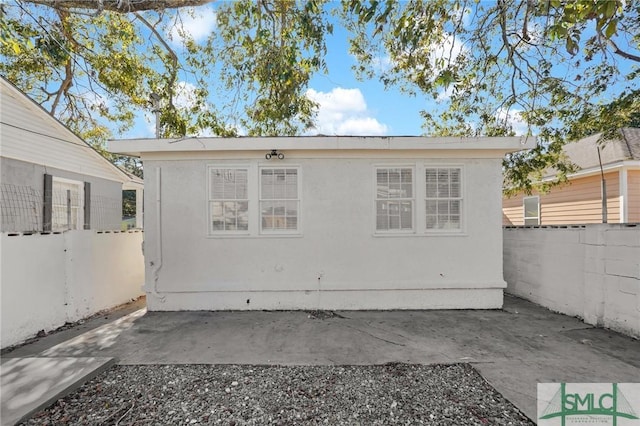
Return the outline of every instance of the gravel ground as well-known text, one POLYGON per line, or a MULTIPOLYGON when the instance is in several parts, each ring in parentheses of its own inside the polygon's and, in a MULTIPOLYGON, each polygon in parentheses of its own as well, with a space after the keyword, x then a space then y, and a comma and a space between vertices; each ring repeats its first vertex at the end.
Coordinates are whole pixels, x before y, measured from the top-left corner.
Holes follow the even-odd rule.
POLYGON ((37 414, 25 424, 34 425, 84 424, 89 425, 183 425, 197 424, 258 425, 328 424, 333 425, 429 424, 436 425, 534 425, 531 421, 494 389, 469 364, 437 365, 412 365, 395 363, 375 366, 269 366, 225 365, 116 366, 86 384, 77 391, 37 414))

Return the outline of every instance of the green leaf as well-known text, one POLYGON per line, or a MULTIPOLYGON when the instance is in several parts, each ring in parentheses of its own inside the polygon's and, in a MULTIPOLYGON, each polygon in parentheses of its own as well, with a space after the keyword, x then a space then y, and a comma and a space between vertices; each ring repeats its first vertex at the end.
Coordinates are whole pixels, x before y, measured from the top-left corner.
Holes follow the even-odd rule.
POLYGON ((617 33, 617 22, 614 20, 612 20, 607 26, 605 30, 605 34, 606 38, 610 38, 617 33))

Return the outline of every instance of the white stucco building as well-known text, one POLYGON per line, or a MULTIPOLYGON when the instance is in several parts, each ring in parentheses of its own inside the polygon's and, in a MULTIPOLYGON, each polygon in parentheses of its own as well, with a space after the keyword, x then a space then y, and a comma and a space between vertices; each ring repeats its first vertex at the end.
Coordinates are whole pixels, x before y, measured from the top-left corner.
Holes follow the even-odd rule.
POLYGON ((504 283, 502 267, 501 192, 502 183, 501 160, 506 153, 534 147, 534 138, 316 137, 248 138, 214 138, 154 139, 111 141, 109 147, 112 152, 141 156, 145 166, 145 251, 147 304, 150 310, 322 309, 407 309, 498 308, 502 306, 504 283), (267 157, 274 150, 283 156, 267 157))

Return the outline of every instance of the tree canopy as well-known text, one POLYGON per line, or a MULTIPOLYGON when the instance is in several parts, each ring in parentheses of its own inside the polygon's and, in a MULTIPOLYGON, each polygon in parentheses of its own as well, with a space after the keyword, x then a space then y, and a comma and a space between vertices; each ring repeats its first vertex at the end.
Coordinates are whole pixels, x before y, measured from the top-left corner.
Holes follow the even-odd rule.
POLYGON ((88 141, 104 141, 111 128, 121 132, 131 127, 139 111, 159 110, 162 137, 203 134, 234 135, 240 130, 252 135, 297 135, 311 127, 318 106, 305 95, 312 77, 319 72, 327 72, 325 39, 335 25, 343 25, 349 32, 351 53, 358 59, 355 71, 361 78, 378 78, 389 87, 401 88, 409 95, 435 100, 434 106, 421 112, 426 135, 512 135, 518 125, 540 139, 534 151, 514 154, 505 161, 505 186, 511 190, 532 190, 546 169, 555 169, 561 179, 574 169, 561 157, 562 144, 600 131, 609 138, 622 126, 640 126, 640 103, 638 83, 640 4, 620 0, 530 1, 502 0, 479 2, 472 0, 344 0, 334 3, 317 0, 241 0, 216 4, 216 28, 206 40, 193 40, 184 26, 184 17, 208 0, 32 0, 0 5, 0 72, 88 141), (161 100, 156 107, 149 102, 151 92, 161 100), (222 102, 210 102, 213 91, 222 102))
POLYGON ((624 2, 619 0, 533 1, 499 0, 492 2, 477 2, 465 0, 413 0, 408 2, 348 0, 344 3, 343 16, 353 35, 351 50, 359 59, 358 73, 370 77, 377 74, 386 85, 399 85, 411 94, 430 97, 439 101, 440 107, 423 112, 425 133, 432 135, 513 135, 513 122, 519 121, 539 137, 538 147, 532 151, 512 155, 505 161, 505 187, 509 190, 531 190, 548 170, 555 169, 561 181, 574 168, 560 154, 563 143, 603 131, 603 139, 613 136, 620 127, 640 125, 640 102, 638 81, 640 6, 637 2, 624 2), (376 65, 386 55, 389 66, 381 71, 376 65))

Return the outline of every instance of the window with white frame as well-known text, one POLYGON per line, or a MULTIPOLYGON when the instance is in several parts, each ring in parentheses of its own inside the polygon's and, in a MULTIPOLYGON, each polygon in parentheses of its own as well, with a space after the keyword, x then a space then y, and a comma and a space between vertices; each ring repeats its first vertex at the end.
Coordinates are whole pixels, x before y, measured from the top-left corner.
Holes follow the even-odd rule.
POLYGON ((299 184, 299 172, 298 168, 288 167, 290 168, 267 168, 265 167, 260 169, 260 212, 261 230, 265 232, 295 232, 299 230, 299 209, 300 205, 299 184))
POLYGON ((249 221, 248 178, 248 169, 244 168, 209 168, 209 204, 210 232, 214 233, 237 232, 243 232, 248 231, 249 221))
POLYGON ((462 230, 463 191, 462 184, 462 169, 459 167, 427 167, 425 170, 425 227, 427 231, 444 230, 462 230))
POLYGON ((413 182, 413 167, 376 167, 376 230, 384 232, 387 231, 409 231, 413 230, 413 217, 414 205, 413 182))
POLYGON ((540 225, 540 207, 539 196, 533 196, 529 197, 523 197, 523 207, 524 225, 540 225))
POLYGON ((83 203, 84 199, 83 182, 53 177, 52 184, 51 209, 51 231, 58 232, 69 230, 78 230, 83 229, 83 203))

